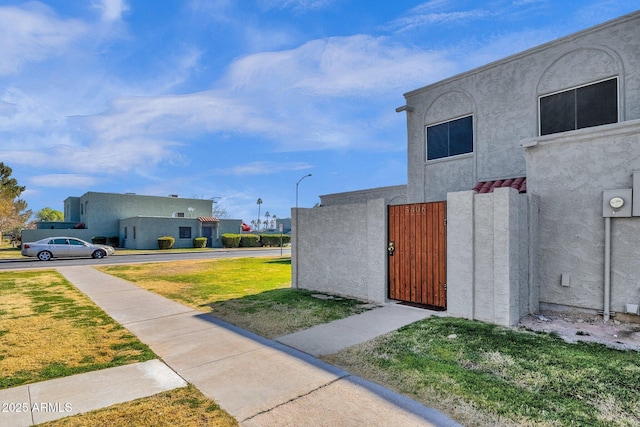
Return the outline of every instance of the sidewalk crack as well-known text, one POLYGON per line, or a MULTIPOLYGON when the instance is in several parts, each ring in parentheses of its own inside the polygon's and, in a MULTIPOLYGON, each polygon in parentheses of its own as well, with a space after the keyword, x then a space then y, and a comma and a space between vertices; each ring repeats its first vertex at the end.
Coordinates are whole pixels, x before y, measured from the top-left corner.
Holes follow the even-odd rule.
POLYGON ((338 377, 333 380, 328 382, 305 393, 292 398, 284 402, 278 404, 268 409, 263 410, 242 420, 242 422, 248 421, 260 415, 268 413, 278 408, 286 405, 302 398, 310 395, 331 385, 339 381, 352 376, 351 374, 347 373, 346 374, 338 377))

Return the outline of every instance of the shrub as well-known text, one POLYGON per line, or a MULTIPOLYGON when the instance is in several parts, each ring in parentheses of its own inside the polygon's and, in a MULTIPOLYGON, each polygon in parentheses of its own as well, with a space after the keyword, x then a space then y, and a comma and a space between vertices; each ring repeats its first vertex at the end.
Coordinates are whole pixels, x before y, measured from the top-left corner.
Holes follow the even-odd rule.
MULTIPOLYGON (((260 240, 263 246, 276 247, 280 247, 281 238, 281 234, 260 234, 260 240)), ((282 244, 284 245, 290 243, 290 236, 283 233, 282 238, 282 244)))
POLYGON ((242 247, 259 247, 260 245, 260 237, 259 235, 249 234, 242 234, 241 237, 239 246, 242 247))
POLYGON ((207 237, 197 237, 193 239, 193 247, 196 248, 205 248, 207 243, 207 237))
POLYGON ((226 233, 221 236, 222 241, 222 245, 226 248, 235 248, 239 247, 240 242, 241 238, 241 235, 237 234, 226 233))
POLYGON ((106 244, 111 246, 115 248, 119 247, 119 240, 120 242, 119 236, 111 236, 106 238, 106 244))
POLYGON ((91 242, 94 244, 98 244, 102 245, 106 244, 106 242, 107 238, 103 236, 96 236, 91 238, 91 242))
POLYGON ((175 243, 175 239, 173 237, 169 236, 162 236, 162 237, 157 238, 158 242, 159 249, 171 249, 175 243))

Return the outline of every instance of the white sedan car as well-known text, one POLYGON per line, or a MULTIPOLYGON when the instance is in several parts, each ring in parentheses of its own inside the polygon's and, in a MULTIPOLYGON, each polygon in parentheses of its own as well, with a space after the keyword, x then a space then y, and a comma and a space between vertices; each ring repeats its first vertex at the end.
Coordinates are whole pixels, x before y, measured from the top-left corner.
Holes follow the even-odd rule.
POLYGON ((40 260, 47 261, 53 258, 86 257, 90 257, 99 259, 114 254, 114 248, 106 245, 96 245, 77 238, 69 237, 50 237, 34 242, 23 243, 21 252, 23 256, 36 257, 40 260))

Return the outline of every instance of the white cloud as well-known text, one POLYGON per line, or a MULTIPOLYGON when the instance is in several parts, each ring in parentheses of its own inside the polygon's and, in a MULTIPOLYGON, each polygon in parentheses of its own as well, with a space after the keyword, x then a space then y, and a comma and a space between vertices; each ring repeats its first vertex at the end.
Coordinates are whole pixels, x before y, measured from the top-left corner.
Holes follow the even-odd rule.
POLYGON ((458 7, 458 3, 452 3, 446 0, 436 0, 424 3, 413 8, 401 17, 392 21, 383 28, 390 31, 401 32, 433 24, 456 23, 484 18, 492 14, 488 11, 479 9, 460 11, 451 11, 445 10, 451 7, 458 7))
POLYGON ((325 9, 335 4, 335 0, 261 0, 264 7, 268 9, 276 8, 277 9, 292 9, 296 11, 313 11, 325 9))
POLYGON ((19 7, 14 6, 0 7, 0 40, 2 40, 2 49, 0 49, 0 76, 19 72, 25 63, 41 61, 49 57, 59 55, 67 49, 76 40, 89 29, 85 24, 76 20, 64 20, 56 18, 49 8, 39 3, 32 2, 19 7))
POLYGON ((253 175, 265 175, 278 173, 282 172, 304 170, 312 169, 314 167, 307 163, 301 162, 296 162, 280 163, 268 161, 258 161, 236 166, 226 169, 217 170, 216 173, 223 174, 229 174, 242 176, 253 175))
MULTIPOLYGON (((427 52, 394 44, 389 39, 358 35, 354 36, 311 41, 291 50, 250 55, 237 60, 229 68, 226 76, 212 90, 182 95, 115 98, 104 113, 74 119, 76 123, 86 128, 97 144, 111 146, 138 139, 164 140, 160 145, 166 148, 166 140, 182 140, 208 133, 232 133, 256 135, 272 139, 280 148, 290 150, 329 149, 359 147, 377 148, 376 135, 393 116, 394 105, 387 106, 389 112, 386 118, 371 112, 392 97, 399 97, 404 90, 414 88, 451 74, 457 65, 448 59, 445 52, 427 52), (353 98, 368 100, 365 104, 354 102, 353 98)), ((170 150, 159 150, 152 158, 162 160, 175 154, 170 150)), ((124 165, 133 165, 132 161, 125 161, 124 165)))
POLYGON ((102 15, 102 20, 105 22, 110 22, 119 21, 122 17, 123 14, 129 10, 129 7, 125 0, 99 0, 94 3, 94 7, 100 10, 102 15))
POLYGON ((94 176, 83 174, 48 174, 46 175, 38 175, 28 178, 28 183, 37 187, 60 188, 66 188, 75 187, 86 188, 96 184, 100 181, 94 176))

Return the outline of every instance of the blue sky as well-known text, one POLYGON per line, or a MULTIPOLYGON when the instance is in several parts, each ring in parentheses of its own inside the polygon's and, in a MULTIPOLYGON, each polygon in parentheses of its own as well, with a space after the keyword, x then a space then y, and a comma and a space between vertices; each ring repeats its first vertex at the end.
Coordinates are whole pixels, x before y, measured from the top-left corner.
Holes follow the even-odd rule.
POLYGON ((406 125, 404 113, 395 113, 395 108, 404 104, 403 93, 640 9, 640 0, 494 0, 486 1, 448 0, 415 1, 407 0, 58 0, 31 2, 0 1, 0 160, 13 168, 13 176, 28 189, 22 195, 34 211, 47 207, 62 210, 64 198, 94 191, 205 198, 215 198, 233 217, 249 221, 257 216, 257 198, 264 200, 261 209, 284 219, 295 204, 296 181, 308 173, 314 174, 299 185, 299 206, 310 207, 319 201, 318 195, 406 183, 406 125))

